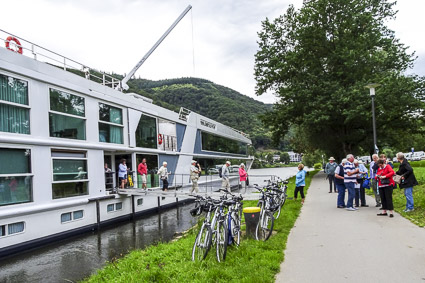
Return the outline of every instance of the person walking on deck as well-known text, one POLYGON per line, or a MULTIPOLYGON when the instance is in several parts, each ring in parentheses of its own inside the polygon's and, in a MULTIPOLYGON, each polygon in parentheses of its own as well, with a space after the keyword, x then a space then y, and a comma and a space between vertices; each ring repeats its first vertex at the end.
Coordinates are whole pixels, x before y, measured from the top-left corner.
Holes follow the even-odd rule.
POLYGON ((226 161, 225 165, 221 168, 222 180, 222 189, 224 189, 228 191, 229 192, 231 192, 230 185, 229 177, 230 173, 229 168, 227 168, 231 165, 230 161, 226 161))
POLYGON ((138 166, 138 172, 141 176, 142 185, 142 189, 147 189, 147 176, 148 170, 146 160, 147 159, 143 158, 141 163, 138 166))
POLYGON ((354 157, 352 154, 348 154, 346 160, 347 158, 347 161, 344 166, 344 184, 348 192, 347 207, 345 208, 349 211, 354 211, 358 209, 353 207, 353 202, 355 195, 355 189, 356 177, 359 170, 358 168, 356 169, 353 163, 354 161, 354 157))
POLYGON ((190 194, 194 193, 192 192, 194 191, 197 193, 199 193, 198 181, 199 179, 199 168, 200 167, 196 166, 196 161, 194 160, 192 160, 190 168, 190 177, 192 184, 191 191, 190 189, 190 194))
POLYGON ((378 169, 378 165, 377 162, 379 158, 377 154, 373 154, 372 157, 372 161, 370 164, 370 173, 371 187, 373 191, 375 197, 376 205, 374 206, 379 207, 381 207, 381 199, 379 194, 378 185, 377 187, 376 173, 378 169))
POLYGON ((338 165, 336 163, 334 157, 330 157, 328 162, 325 167, 325 172, 329 181, 329 187, 330 185, 329 193, 332 193, 332 187, 334 188, 334 192, 337 192, 337 188, 334 180, 335 178, 335 171, 338 165))
POLYGON ((337 203, 337 208, 345 208, 345 192, 346 190, 344 182, 344 166, 347 161, 347 159, 343 159, 340 165, 336 168, 335 173, 335 183, 337 187, 338 194, 337 203))

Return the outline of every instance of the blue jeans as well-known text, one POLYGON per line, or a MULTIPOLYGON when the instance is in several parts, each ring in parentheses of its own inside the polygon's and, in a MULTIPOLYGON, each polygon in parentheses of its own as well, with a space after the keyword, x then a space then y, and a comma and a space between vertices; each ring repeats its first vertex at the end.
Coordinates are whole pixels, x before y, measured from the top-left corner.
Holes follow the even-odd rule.
POLYGON ((336 185, 338 192, 337 202, 337 206, 345 206, 345 190, 345 185, 343 184, 336 184, 336 185))
POLYGON ((408 187, 410 188, 404 188, 404 194, 406 198, 406 209, 408 209, 410 210, 414 208, 413 191, 413 187, 408 187))
POLYGON ((353 202, 355 195, 355 187, 354 189, 355 183, 353 182, 348 182, 344 184, 348 192, 347 207, 348 208, 353 207, 353 202))

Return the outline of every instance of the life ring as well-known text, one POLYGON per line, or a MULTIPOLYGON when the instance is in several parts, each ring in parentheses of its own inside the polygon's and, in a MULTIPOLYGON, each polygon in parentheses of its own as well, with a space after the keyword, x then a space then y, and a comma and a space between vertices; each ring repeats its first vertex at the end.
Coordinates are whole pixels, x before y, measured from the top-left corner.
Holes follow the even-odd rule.
POLYGON ((163 141, 162 134, 158 134, 158 144, 161 145, 163 141))
POLYGON ((10 50, 16 52, 20 54, 23 54, 23 49, 21 44, 17 38, 10 36, 8 36, 5 42, 5 47, 10 50), (10 41, 14 41, 16 44, 18 48, 18 50, 13 50, 15 49, 10 48, 10 41))

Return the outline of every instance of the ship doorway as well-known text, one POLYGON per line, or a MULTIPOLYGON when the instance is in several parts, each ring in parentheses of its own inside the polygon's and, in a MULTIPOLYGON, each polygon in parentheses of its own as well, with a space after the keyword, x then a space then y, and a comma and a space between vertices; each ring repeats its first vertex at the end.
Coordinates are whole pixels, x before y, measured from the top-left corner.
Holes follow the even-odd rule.
MULTIPOLYGON (((159 167, 158 164, 158 155, 144 154, 136 154, 136 165, 138 166, 142 161, 145 157, 146 161, 148 170, 147 179, 147 188, 150 188, 159 187, 159 176, 155 173, 157 173, 159 167)), ((138 188, 142 188, 142 180, 141 175, 137 172, 137 185, 138 188)))
MULTIPOLYGON (((120 186, 118 177, 119 167, 120 162, 121 164, 122 159, 125 159, 128 170, 127 177, 130 175, 132 181, 134 178, 134 172, 138 169, 136 168, 132 168, 132 155, 130 154, 119 154, 121 155, 116 155, 114 156, 115 166, 113 171, 116 172, 115 175, 115 181, 118 187, 120 186)), ((129 182, 127 182, 127 186, 130 187, 132 187, 130 183, 129 185, 129 182)))

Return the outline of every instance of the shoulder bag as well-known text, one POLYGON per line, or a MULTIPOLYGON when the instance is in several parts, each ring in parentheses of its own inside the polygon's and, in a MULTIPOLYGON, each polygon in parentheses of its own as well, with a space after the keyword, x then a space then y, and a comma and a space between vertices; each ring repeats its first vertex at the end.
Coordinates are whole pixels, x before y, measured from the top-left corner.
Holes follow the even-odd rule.
POLYGON ((393 175, 393 179, 396 184, 401 184, 402 180, 402 176, 400 175, 393 175))

